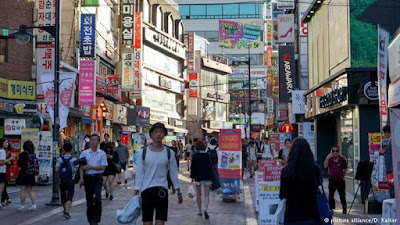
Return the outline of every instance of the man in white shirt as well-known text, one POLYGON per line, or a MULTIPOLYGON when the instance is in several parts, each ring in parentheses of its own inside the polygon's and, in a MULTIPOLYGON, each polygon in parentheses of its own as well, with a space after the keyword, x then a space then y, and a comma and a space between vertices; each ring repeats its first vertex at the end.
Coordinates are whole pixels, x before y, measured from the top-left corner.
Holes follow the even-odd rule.
POLYGON ((164 225, 167 220, 168 214, 168 169, 174 192, 177 191, 178 199, 178 203, 181 204, 183 200, 179 185, 177 163, 173 151, 162 144, 162 141, 168 132, 163 123, 156 123, 151 128, 149 132, 153 143, 146 147, 146 150, 143 149, 139 151, 137 159, 136 174, 134 188, 136 196, 141 191, 142 203, 142 220, 144 225, 153 225, 154 211, 156 211, 155 221, 157 225, 164 225), (144 151, 146 151, 145 155, 143 156, 144 151), (170 154, 166 152, 170 150, 170 154))
POLYGON ((257 155, 256 157, 257 152, 257 148, 254 141, 252 140, 251 140, 247 149, 248 155, 248 162, 250 169, 250 177, 251 179, 254 175, 254 171, 257 163, 257 155))
POLYGON ((264 141, 261 147, 261 151, 263 152, 263 156, 262 157, 266 159, 274 159, 275 157, 275 155, 273 149, 272 150, 270 143, 269 145, 269 140, 266 136, 264 139, 264 141))
POLYGON ((81 175, 84 170, 83 177, 86 195, 87 209, 87 213, 86 211, 88 222, 92 225, 98 225, 101 219, 102 210, 101 193, 103 179, 102 174, 108 164, 107 159, 105 152, 99 149, 100 137, 98 134, 92 134, 90 138, 90 148, 82 152, 80 158, 86 158, 87 165, 81 166, 81 175))

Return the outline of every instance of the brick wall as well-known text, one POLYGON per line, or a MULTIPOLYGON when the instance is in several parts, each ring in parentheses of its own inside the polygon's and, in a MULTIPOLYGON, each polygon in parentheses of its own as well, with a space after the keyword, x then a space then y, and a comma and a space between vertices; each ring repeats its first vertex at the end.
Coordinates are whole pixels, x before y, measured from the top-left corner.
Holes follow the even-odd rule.
MULTIPOLYGON (((33 55, 32 50, 33 46, 32 41, 26 45, 21 45, 17 43, 14 39, 8 39, 8 54, 6 62, 0 62, 0 77, 9 79, 22 80, 31 80, 32 74, 32 63, 33 55)), ((1 9, 0 18, 0 28, 11 28, 18 29, 21 24, 29 26, 33 26, 32 20, 33 16, 34 0, 0 0, 1 9)))

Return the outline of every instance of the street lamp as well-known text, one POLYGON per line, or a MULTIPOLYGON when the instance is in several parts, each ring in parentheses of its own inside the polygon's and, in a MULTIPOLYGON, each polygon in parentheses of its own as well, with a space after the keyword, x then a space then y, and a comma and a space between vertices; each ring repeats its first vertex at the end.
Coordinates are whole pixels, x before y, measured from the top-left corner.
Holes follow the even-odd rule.
POLYGON ((60 199, 59 188, 59 173, 55 171, 56 159, 57 161, 56 149, 59 144, 59 127, 60 129, 59 120, 59 82, 60 78, 59 74, 60 62, 60 54, 59 50, 60 42, 59 38, 60 38, 60 0, 55 0, 56 3, 55 8, 55 26, 31 26, 21 25, 19 31, 9 36, 15 37, 17 43, 22 44, 27 44, 31 39, 32 35, 26 29, 40 29, 45 31, 55 38, 55 59, 54 72, 55 76, 54 83, 54 113, 53 136, 53 163, 52 167, 53 169, 52 200, 46 205, 52 205, 57 206, 61 205, 60 199))

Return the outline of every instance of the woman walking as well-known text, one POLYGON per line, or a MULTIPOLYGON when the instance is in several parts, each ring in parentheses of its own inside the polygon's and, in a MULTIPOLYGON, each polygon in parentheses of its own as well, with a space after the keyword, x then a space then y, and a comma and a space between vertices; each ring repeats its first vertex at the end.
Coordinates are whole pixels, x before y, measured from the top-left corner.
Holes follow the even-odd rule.
POLYGON ((187 163, 187 170, 189 171, 190 169, 193 152, 191 151, 193 143, 192 140, 189 140, 188 144, 186 144, 185 149, 185 155, 187 163))
MULTIPOLYGON (((5 162, 6 166, 6 173, 7 175, 7 170, 9 170, 12 163, 12 162, 15 158, 11 156, 11 145, 9 142, 7 148, 5 148, 6 152, 6 158, 5 162)), ((6 180, 2 194, 1 200, 1 204, 4 206, 9 204, 11 203, 7 190, 6 190, 8 183, 7 178, 6 180)), ((0 139, 0 146, 2 146, 1 141, 0 139)), ((5 146, 4 142, 3 145, 5 146)))
POLYGON ((105 152, 107 157, 107 161, 108 165, 103 173, 103 186, 106 192, 106 199, 113 200, 114 186, 114 180, 117 173, 118 173, 116 164, 120 163, 119 162, 118 154, 114 151, 114 146, 111 142, 107 142, 105 146, 105 152))
POLYGON ((302 138, 296 138, 293 142, 291 146, 287 165, 282 169, 281 180, 280 199, 286 198, 285 225, 320 225, 317 201, 317 183, 319 180, 321 170, 315 162, 308 142, 302 138))
POLYGON ((204 215, 206 219, 209 219, 208 210, 209 201, 210 195, 210 185, 212 184, 213 174, 213 165, 211 164, 211 160, 209 154, 205 150, 207 146, 204 140, 200 140, 196 142, 196 148, 198 152, 194 154, 191 167, 191 173, 190 177, 195 181, 196 189, 196 197, 199 209, 198 215, 203 216, 202 203, 202 197, 201 186, 205 187, 204 188, 204 215))
POLYGON ((21 186, 21 190, 20 194, 21 202, 21 206, 17 209, 20 211, 26 211, 25 204, 26 196, 26 192, 28 192, 32 204, 29 210, 32 211, 37 210, 35 195, 33 188, 35 184, 35 176, 38 172, 38 165, 33 142, 29 140, 23 143, 23 147, 24 151, 19 156, 17 163, 20 169, 20 172, 16 180, 16 184, 21 186))

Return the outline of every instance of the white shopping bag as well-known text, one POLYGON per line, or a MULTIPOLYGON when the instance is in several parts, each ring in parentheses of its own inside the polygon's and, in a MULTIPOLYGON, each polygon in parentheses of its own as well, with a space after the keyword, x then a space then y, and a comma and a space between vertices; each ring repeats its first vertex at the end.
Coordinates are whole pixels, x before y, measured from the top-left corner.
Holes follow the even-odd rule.
POLYGON ((132 171, 127 170, 125 171, 124 172, 124 179, 130 179, 132 177, 131 172, 132 171))
POLYGON ((188 198, 194 198, 196 196, 195 189, 193 184, 191 184, 189 185, 188 194, 188 198))
POLYGON ((117 210, 117 219, 119 223, 124 224, 128 224, 136 225, 136 222, 139 217, 140 217, 141 213, 141 199, 140 195, 136 195, 126 204, 122 210, 117 210))
POLYGON ((283 225, 284 223, 285 213, 286 207, 286 203, 287 199, 285 198, 281 200, 276 211, 274 216, 275 218, 275 225, 283 225))

